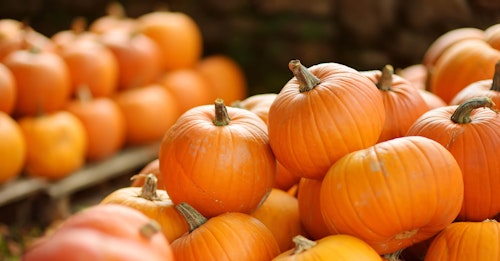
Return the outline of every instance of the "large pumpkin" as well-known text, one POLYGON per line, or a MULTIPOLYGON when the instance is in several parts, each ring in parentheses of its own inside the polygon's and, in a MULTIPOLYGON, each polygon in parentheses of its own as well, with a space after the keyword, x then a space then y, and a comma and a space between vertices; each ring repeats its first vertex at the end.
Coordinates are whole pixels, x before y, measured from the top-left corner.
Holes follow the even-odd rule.
POLYGON ((195 208, 206 217, 212 217, 229 211, 242 212, 248 213, 256 209, 267 196, 274 184, 276 167, 276 161, 269 144, 265 123, 255 114, 244 109, 225 106, 223 100, 217 99, 215 105, 207 105, 195 107, 184 113, 166 133, 162 142, 159 153, 160 169, 166 189, 174 203, 186 202, 195 208))
POLYGON ((0 184, 4 183, 13 179, 20 175, 24 167, 26 154, 26 144, 24 136, 17 122, 9 115, 4 112, 0 111, 0 184))
POLYGON ((464 185, 459 165, 451 153, 443 146, 437 142, 423 137, 414 136, 398 138, 379 143, 366 149, 356 151, 346 155, 339 160, 330 168, 323 181, 320 193, 321 211, 327 227, 331 233, 347 234, 355 236, 370 244, 379 254, 389 254, 429 238, 454 221, 462 206, 464 185))
POLYGON ((438 234, 436 238, 431 242, 424 260, 427 261, 446 261, 450 260, 459 261, 480 260, 485 261, 490 261, 498 260, 500 256, 500 224, 495 220, 486 220, 479 222, 456 222, 451 224, 438 234))
POLYGON ((206 260, 209 261, 229 260, 248 261, 267 261, 278 255, 280 251, 272 232, 260 221, 251 215, 237 212, 227 212, 211 218, 207 219, 186 203, 182 203, 176 206, 186 218, 190 226, 190 231, 172 242, 171 246, 174 254, 177 260, 190 261, 206 260))
POLYGON ((381 133, 385 119, 385 112, 382 98, 375 84, 359 72, 347 66, 335 63, 323 63, 307 68, 297 60, 293 60, 288 64, 295 77, 286 83, 270 107, 268 118, 269 140, 277 159, 284 167, 302 177, 321 179, 333 163, 347 153, 368 147, 376 143, 381 133))
POLYGON ((497 150, 500 146, 498 131, 500 127, 500 115, 492 109, 494 105, 489 97, 476 97, 468 100, 459 105, 448 106, 432 110, 424 114, 409 129, 407 135, 418 135, 433 139, 449 150, 456 159, 462 171, 465 188, 463 205, 458 218, 465 221, 481 221, 487 218, 491 218, 500 212, 500 203, 497 199, 496 191, 500 190, 500 163, 497 156, 497 150))

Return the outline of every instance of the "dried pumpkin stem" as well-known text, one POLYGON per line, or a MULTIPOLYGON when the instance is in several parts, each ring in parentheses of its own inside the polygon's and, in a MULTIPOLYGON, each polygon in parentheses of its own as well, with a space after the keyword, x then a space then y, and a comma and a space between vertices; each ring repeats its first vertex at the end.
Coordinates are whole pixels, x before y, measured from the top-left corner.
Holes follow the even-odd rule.
POLYGON ((86 85, 81 85, 77 87, 76 92, 76 96, 78 100, 84 102, 88 102, 92 100, 93 98, 92 92, 91 92, 90 88, 86 85))
POLYGON ((145 180, 141 193, 141 197, 152 201, 157 199, 158 198, 157 191, 157 178, 154 174, 150 173, 145 176, 145 180))
POLYGON ((156 221, 151 219, 149 222, 140 227, 140 231, 139 231, 142 236, 148 239, 150 239, 157 233, 161 231, 161 227, 156 221))
POLYGON ((109 3, 107 7, 106 8, 106 14, 112 17, 118 18, 122 18, 126 17, 126 13, 124 8, 122 4, 118 1, 114 1, 110 3, 109 3))
POLYGON ((72 22, 71 27, 72 32, 77 35, 81 34, 85 32, 87 27, 87 20, 86 18, 82 16, 77 16, 79 17, 75 17, 72 22))
POLYGON ((191 232, 200 226, 207 222, 208 219, 206 218, 189 204, 185 202, 182 202, 175 206, 175 207, 184 217, 186 220, 189 226, 189 232, 191 232))
POLYGON ((294 59, 289 62, 289 68, 298 81, 299 83, 299 91, 302 92, 306 92, 311 90, 321 82, 320 79, 310 72, 306 67, 301 64, 300 60, 294 59))
POLYGON ((478 97, 472 98, 466 101, 459 105, 451 116, 451 120, 455 123, 459 124, 470 123, 471 121, 470 115, 474 109, 483 107, 485 108, 489 108, 495 112, 494 108, 495 104, 490 98, 485 96, 486 97, 478 97))
POLYGON ((391 90, 393 78, 394 70, 392 65, 385 65, 381 72, 381 75, 379 80, 377 84, 378 89, 379 89, 383 91, 387 91, 391 90))
POLYGON ((495 65, 495 69, 492 82, 492 86, 491 86, 490 90, 495 91, 496 91, 500 92, 500 59, 495 65))
POLYGON ((301 235, 297 235, 292 239, 295 244, 295 248, 292 254, 293 255, 299 254, 313 247, 318 243, 316 242, 311 240, 301 235))
POLYGON ((402 250, 399 250, 393 253, 383 255, 384 259, 386 259, 390 261, 398 261, 400 256, 404 249, 400 249, 402 250))
POLYGON ((219 126, 225 126, 229 124, 230 122, 230 118, 228 114, 227 109, 224 103, 223 99, 217 98, 215 101, 215 117, 213 121, 214 125, 219 126))

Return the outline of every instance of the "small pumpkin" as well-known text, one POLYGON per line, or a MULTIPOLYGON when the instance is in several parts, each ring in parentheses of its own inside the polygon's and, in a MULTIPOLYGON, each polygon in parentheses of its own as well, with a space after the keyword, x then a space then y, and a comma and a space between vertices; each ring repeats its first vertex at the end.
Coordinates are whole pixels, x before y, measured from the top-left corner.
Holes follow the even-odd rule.
POLYGON ((0 60, 3 60, 6 56, 12 52, 19 50, 31 49, 34 48, 40 50, 49 51, 53 51, 55 47, 52 42, 50 38, 35 30, 28 24, 14 19, 4 18, 0 20, 0 60))
POLYGON ((117 204, 104 204, 89 207, 69 217, 51 231, 31 244, 23 255, 21 260, 32 261, 52 260, 56 261, 71 260, 88 260, 103 261, 116 260, 131 261, 135 260, 168 261, 174 260, 171 246, 159 229, 158 224, 136 209, 117 204))
POLYGON ((227 212, 240 212, 249 213, 255 210, 263 202, 270 192, 274 184, 276 169, 276 160, 269 145, 266 125, 257 115, 244 109, 230 107, 226 107, 223 100, 217 99, 213 105, 197 106, 185 112, 165 134, 160 146, 159 156, 160 170, 166 189, 174 203, 186 202, 191 205, 204 216, 211 217, 227 212))
POLYGON ((17 95, 17 89, 15 80, 14 76, 10 70, 4 64, 0 63, 0 111, 11 115, 14 109, 17 95))
POLYGON ((276 98, 278 94, 274 93, 263 93, 261 94, 256 94, 248 97, 242 100, 235 101, 231 105, 235 107, 243 108, 255 113, 267 124, 268 122, 269 109, 276 98))
POLYGON ((498 50, 500 50, 500 23, 496 23, 498 24, 494 24, 488 27, 484 30, 484 41, 486 42, 492 47, 498 50))
POLYGON ((288 66, 295 76, 286 83, 270 107, 268 119, 269 141, 277 159, 284 167, 293 173, 302 177, 321 179, 326 173, 331 165, 342 156, 350 152, 368 147, 376 143, 380 135, 386 117, 382 97, 374 83, 355 69, 336 63, 323 63, 307 68, 301 64, 299 60, 291 60, 288 66))
POLYGON ((308 239, 302 235, 298 235, 293 238, 296 247, 282 253, 271 260, 276 261, 314 261, 329 260, 350 261, 352 260, 381 261, 382 259, 374 249, 365 242, 355 237, 348 235, 330 235, 317 240, 316 241, 308 239))
POLYGON ((328 229, 321 212, 320 197, 320 193, 322 182, 322 180, 313 179, 301 178, 298 184, 298 189, 297 194, 299 214, 304 228, 310 238, 317 240, 329 235, 332 234, 328 229))
POLYGON ((56 180, 67 176, 84 166, 87 146, 87 138, 85 128, 81 121, 74 115, 66 111, 57 111, 52 113, 29 117, 23 117, 17 120, 25 138, 27 151, 25 166, 27 176, 46 178, 49 180, 56 180))
POLYGON ((160 226, 163 233, 168 241, 171 242, 188 231, 188 225, 185 219, 175 207, 165 190, 157 189, 157 179, 155 175, 151 173, 146 175, 142 174, 145 180, 143 187, 125 187, 112 192, 103 198, 100 202, 100 204, 121 204, 138 210, 157 222, 160 226))
POLYGON ((124 7, 120 2, 116 1, 112 1, 106 6, 105 15, 98 17, 89 24, 88 31, 97 34, 102 34, 110 30, 119 29, 134 31, 137 27, 137 23, 136 19, 128 16, 124 7))
POLYGON ((186 218, 190 227, 190 231, 172 242, 171 246, 176 259, 188 261, 209 260, 268 261, 280 253, 279 247, 272 233, 262 222, 248 214, 236 212, 227 212, 207 219, 188 204, 181 203, 176 206, 186 218))
POLYGON ((451 260, 461 261, 472 260, 496 260, 499 258, 500 234, 500 224, 494 219, 487 219, 487 220, 475 222, 454 222, 441 231, 431 243, 428 249, 424 260, 429 261, 438 260, 442 261, 451 260))
POLYGON ((320 197, 321 212, 326 225, 332 234, 347 234, 358 237, 369 244, 380 254, 390 254, 431 237, 455 220, 462 206, 464 191, 464 183, 459 165, 451 153, 442 145, 431 139, 418 136, 407 136, 378 143, 368 148, 349 153, 333 164, 324 178, 321 186, 320 197))
POLYGON ((494 104, 489 97, 476 97, 468 100, 458 105, 447 106, 430 111, 421 116, 409 129, 407 135, 416 135, 426 137, 439 143, 451 153, 457 161, 462 173, 465 187, 463 205, 457 219, 463 221, 481 221, 494 216, 500 212, 500 203, 496 198, 496 192, 500 187, 500 164, 493 155, 497 155, 496 151, 500 144, 498 137, 498 130, 500 126, 500 115, 494 109, 494 104))
POLYGON ((12 117, 4 112, 0 111, 0 185, 21 175, 21 173, 24 167, 26 154, 26 141, 19 125, 12 117))
POLYGON ((146 175, 150 174, 154 174, 156 176, 157 180, 157 187, 162 190, 165 190, 165 186, 162 180, 163 176, 160 173, 159 160, 160 159, 156 158, 146 164, 139 172, 139 174, 145 174, 143 175, 135 175, 133 179, 130 181, 132 181, 131 186, 136 187, 142 187, 144 184, 146 175))

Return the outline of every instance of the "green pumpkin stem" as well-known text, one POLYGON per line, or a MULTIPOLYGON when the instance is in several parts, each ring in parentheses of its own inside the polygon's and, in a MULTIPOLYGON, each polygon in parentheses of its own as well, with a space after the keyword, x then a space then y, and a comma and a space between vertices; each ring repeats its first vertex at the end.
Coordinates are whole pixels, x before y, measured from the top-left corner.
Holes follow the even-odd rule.
POLYGON ((376 84, 378 88, 379 89, 383 91, 387 91, 391 90, 393 78, 394 70, 392 65, 385 65, 383 69, 381 71, 381 75, 377 84, 376 84))
POLYGON ((295 248, 292 254, 292 255, 296 255, 301 253, 313 247, 318 243, 316 242, 311 240, 301 235, 297 235, 292 239, 295 244, 295 248))
POLYGON ((215 117, 213 121, 214 125, 219 126, 225 126, 229 124, 230 122, 230 118, 228 114, 227 109, 224 103, 223 99, 217 98, 215 101, 215 117))
POLYGON ((454 123, 461 124, 470 123, 471 121, 470 115, 473 110, 479 108, 483 107, 485 108, 489 108, 494 111, 495 104, 490 98, 485 96, 486 97, 478 97, 472 98, 464 102, 458 106, 452 115, 451 119, 454 123))
POLYGON ((175 207, 184 217, 186 220, 189 226, 189 232, 191 232, 202 225, 207 222, 208 219, 205 217, 194 208, 186 202, 182 202, 175 206, 175 207))
POLYGON ((320 79, 310 72, 306 67, 301 64, 300 60, 294 59, 289 62, 289 68, 298 81, 299 83, 299 91, 302 92, 306 92, 311 90, 320 83, 320 79))
POLYGON ((500 92, 500 59, 495 65, 494 75, 493 76, 492 85, 490 89, 490 90, 495 91, 496 91, 500 92))

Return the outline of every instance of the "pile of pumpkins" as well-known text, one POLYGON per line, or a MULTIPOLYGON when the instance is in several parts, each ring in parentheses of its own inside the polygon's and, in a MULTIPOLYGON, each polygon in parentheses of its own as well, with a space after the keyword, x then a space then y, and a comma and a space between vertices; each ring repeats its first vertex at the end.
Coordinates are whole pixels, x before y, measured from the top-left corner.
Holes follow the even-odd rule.
MULTIPOLYGON (((421 64, 397 70, 390 65, 370 71, 360 71, 343 64, 327 62, 306 67, 298 60, 291 60, 288 65, 292 75, 278 94, 268 93, 255 95, 236 101, 219 96, 214 101, 185 110, 164 133, 157 158, 136 175, 130 185, 110 193, 100 203, 75 214, 53 228, 43 237, 30 245, 22 260, 67 260, 76 256, 85 260, 415 260, 497 260, 500 255, 500 226, 495 218, 500 211, 500 159, 496 150, 500 147, 500 117, 498 113, 500 84, 500 24, 484 29, 462 28, 445 33, 430 46, 421 64)), ((166 120, 164 115, 156 118, 154 124, 166 120)))
POLYGON ((109 13, 89 23, 81 18, 76 18, 71 26, 49 37, 38 32, 23 22, 11 19, 0 19, 0 183, 4 184, 23 175, 51 180, 57 180, 70 175, 90 162, 102 161, 114 155, 127 146, 138 146, 160 141, 164 133, 184 111, 196 106, 213 102, 217 96, 232 101, 243 99, 247 94, 246 79, 240 66, 230 57, 220 54, 203 55, 203 35, 194 20, 185 13, 156 10, 136 18, 127 17, 120 5, 111 4, 109 13))

